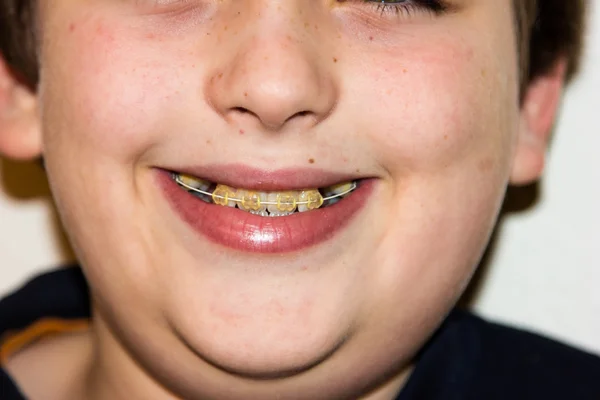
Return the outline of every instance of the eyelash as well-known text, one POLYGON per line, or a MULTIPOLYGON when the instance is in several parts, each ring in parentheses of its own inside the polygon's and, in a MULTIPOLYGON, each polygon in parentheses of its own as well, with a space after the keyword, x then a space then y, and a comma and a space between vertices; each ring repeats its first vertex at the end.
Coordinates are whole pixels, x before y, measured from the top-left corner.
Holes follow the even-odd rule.
MULTIPOLYGON (((382 17, 387 15, 404 16, 411 16, 418 12, 428 12, 437 15, 441 15, 447 10, 447 6, 444 0, 337 0, 340 2, 352 1, 367 4, 381 14, 382 17)), ((161 7, 161 3, 165 3, 169 5, 185 3, 189 3, 191 0, 153 0, 154 7, 161 7)), ((135 0, 139 2, 143 0, 135 0)))
POLYGON ((445 4, 442 0, 410 0, 398 1, 374 0, 354 0, 367 4, 381 14, 381 16, 391 15, 400 16, 411 16, 418 12, 429 12, 435 15, 439 15, 445 12, 447 8, 445 4))

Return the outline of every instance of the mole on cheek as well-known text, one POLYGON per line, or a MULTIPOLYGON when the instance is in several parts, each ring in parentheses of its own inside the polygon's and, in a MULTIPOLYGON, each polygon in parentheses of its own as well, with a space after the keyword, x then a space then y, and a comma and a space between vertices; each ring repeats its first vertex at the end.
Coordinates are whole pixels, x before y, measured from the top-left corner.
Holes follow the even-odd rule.
POLYGON ((308 160, 309 164, 314 164, 316 162, 314 158, 311 158, 308 160))

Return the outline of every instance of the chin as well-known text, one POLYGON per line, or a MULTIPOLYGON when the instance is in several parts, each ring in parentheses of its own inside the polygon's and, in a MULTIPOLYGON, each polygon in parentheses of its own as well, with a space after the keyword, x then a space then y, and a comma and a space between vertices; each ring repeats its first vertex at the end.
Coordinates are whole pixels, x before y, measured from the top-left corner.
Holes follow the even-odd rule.
POLYGON ((172 323, 175 333, 183 344, 198 357, 215 367, 234 375, 259 380, 289 377, 300 374, 324 362, 342 346, 350 334, 348 329, 349 323, 330 317, 307 304, 301 309, 275 302, 256 309, 249 307, 228 310, 224 305, 209 307, 210 315, 200 311, 201 318, 191 318, 189 314, 177 316, 172 323))

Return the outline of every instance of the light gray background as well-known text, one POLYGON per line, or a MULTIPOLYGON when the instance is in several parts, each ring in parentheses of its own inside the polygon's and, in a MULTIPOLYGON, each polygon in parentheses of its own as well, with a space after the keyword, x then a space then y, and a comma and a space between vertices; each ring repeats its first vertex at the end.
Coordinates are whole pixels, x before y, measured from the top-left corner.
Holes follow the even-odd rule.
MULTIPOLYGON (((600 7, 595 7, 587 36, 588 45, 583 72, 568 92, 552 146, 545 178, 538 188, 537 197, 532 196, 536 188, 518 191, 512 209, 522 209, 506 216, 497 236, 496 244, 469 299, 477 311, 491 318, 536 330, 600 354, 600 210, 600 101, 600 7)), ((40 168, 33 164, 16 164, 0 160, 0 297, 32 275, 72 259, 59 230, 55 214, 48 199, 49 191, 40 168)))

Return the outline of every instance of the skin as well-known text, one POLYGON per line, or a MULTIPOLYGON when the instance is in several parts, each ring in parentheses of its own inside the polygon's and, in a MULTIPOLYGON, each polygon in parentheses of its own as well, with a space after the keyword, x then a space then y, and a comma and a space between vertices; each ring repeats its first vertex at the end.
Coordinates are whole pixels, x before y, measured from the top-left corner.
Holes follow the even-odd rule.
POLYGON ((519 76, 512 8, 509 1, 454 0, 448 13, 438 16, 414 9, 411 15, 382 14, 370 3, 307 0, 197 1, 152 7, 153 1, 44 0, 41 4, 41 81, 37 93, 25 93, 5 70, 1 76, 15 89, 0 91, 5 104, 16 104, 21 113, 1 113, 0 153, 17 158, 43 154, 55 200, 75 251, 91 286, 94 308, 91 331, 42 343, 15 356, 8 368, 34 399, 60 392, 57 398, 117 399, 228 398, 394 398, 411 371, 413 357, 451 309, 469 281, 493 229, 506 185, 534 181, 542 170, 545 142, 562 88, 562 66, 529 85, 522 107, 519 103, 519 76), (169 206, 154 179, 154 168, 234 162, 266 169, 310 166, 377 179, 374 195, 346 229, 326 244, 288 255, 251 255, 227 250, 191 232, 169 206), (45 384, 31 382, 31 368, 41 358, 72 366, 72 379, 59 384, 46 375, 45 384))

